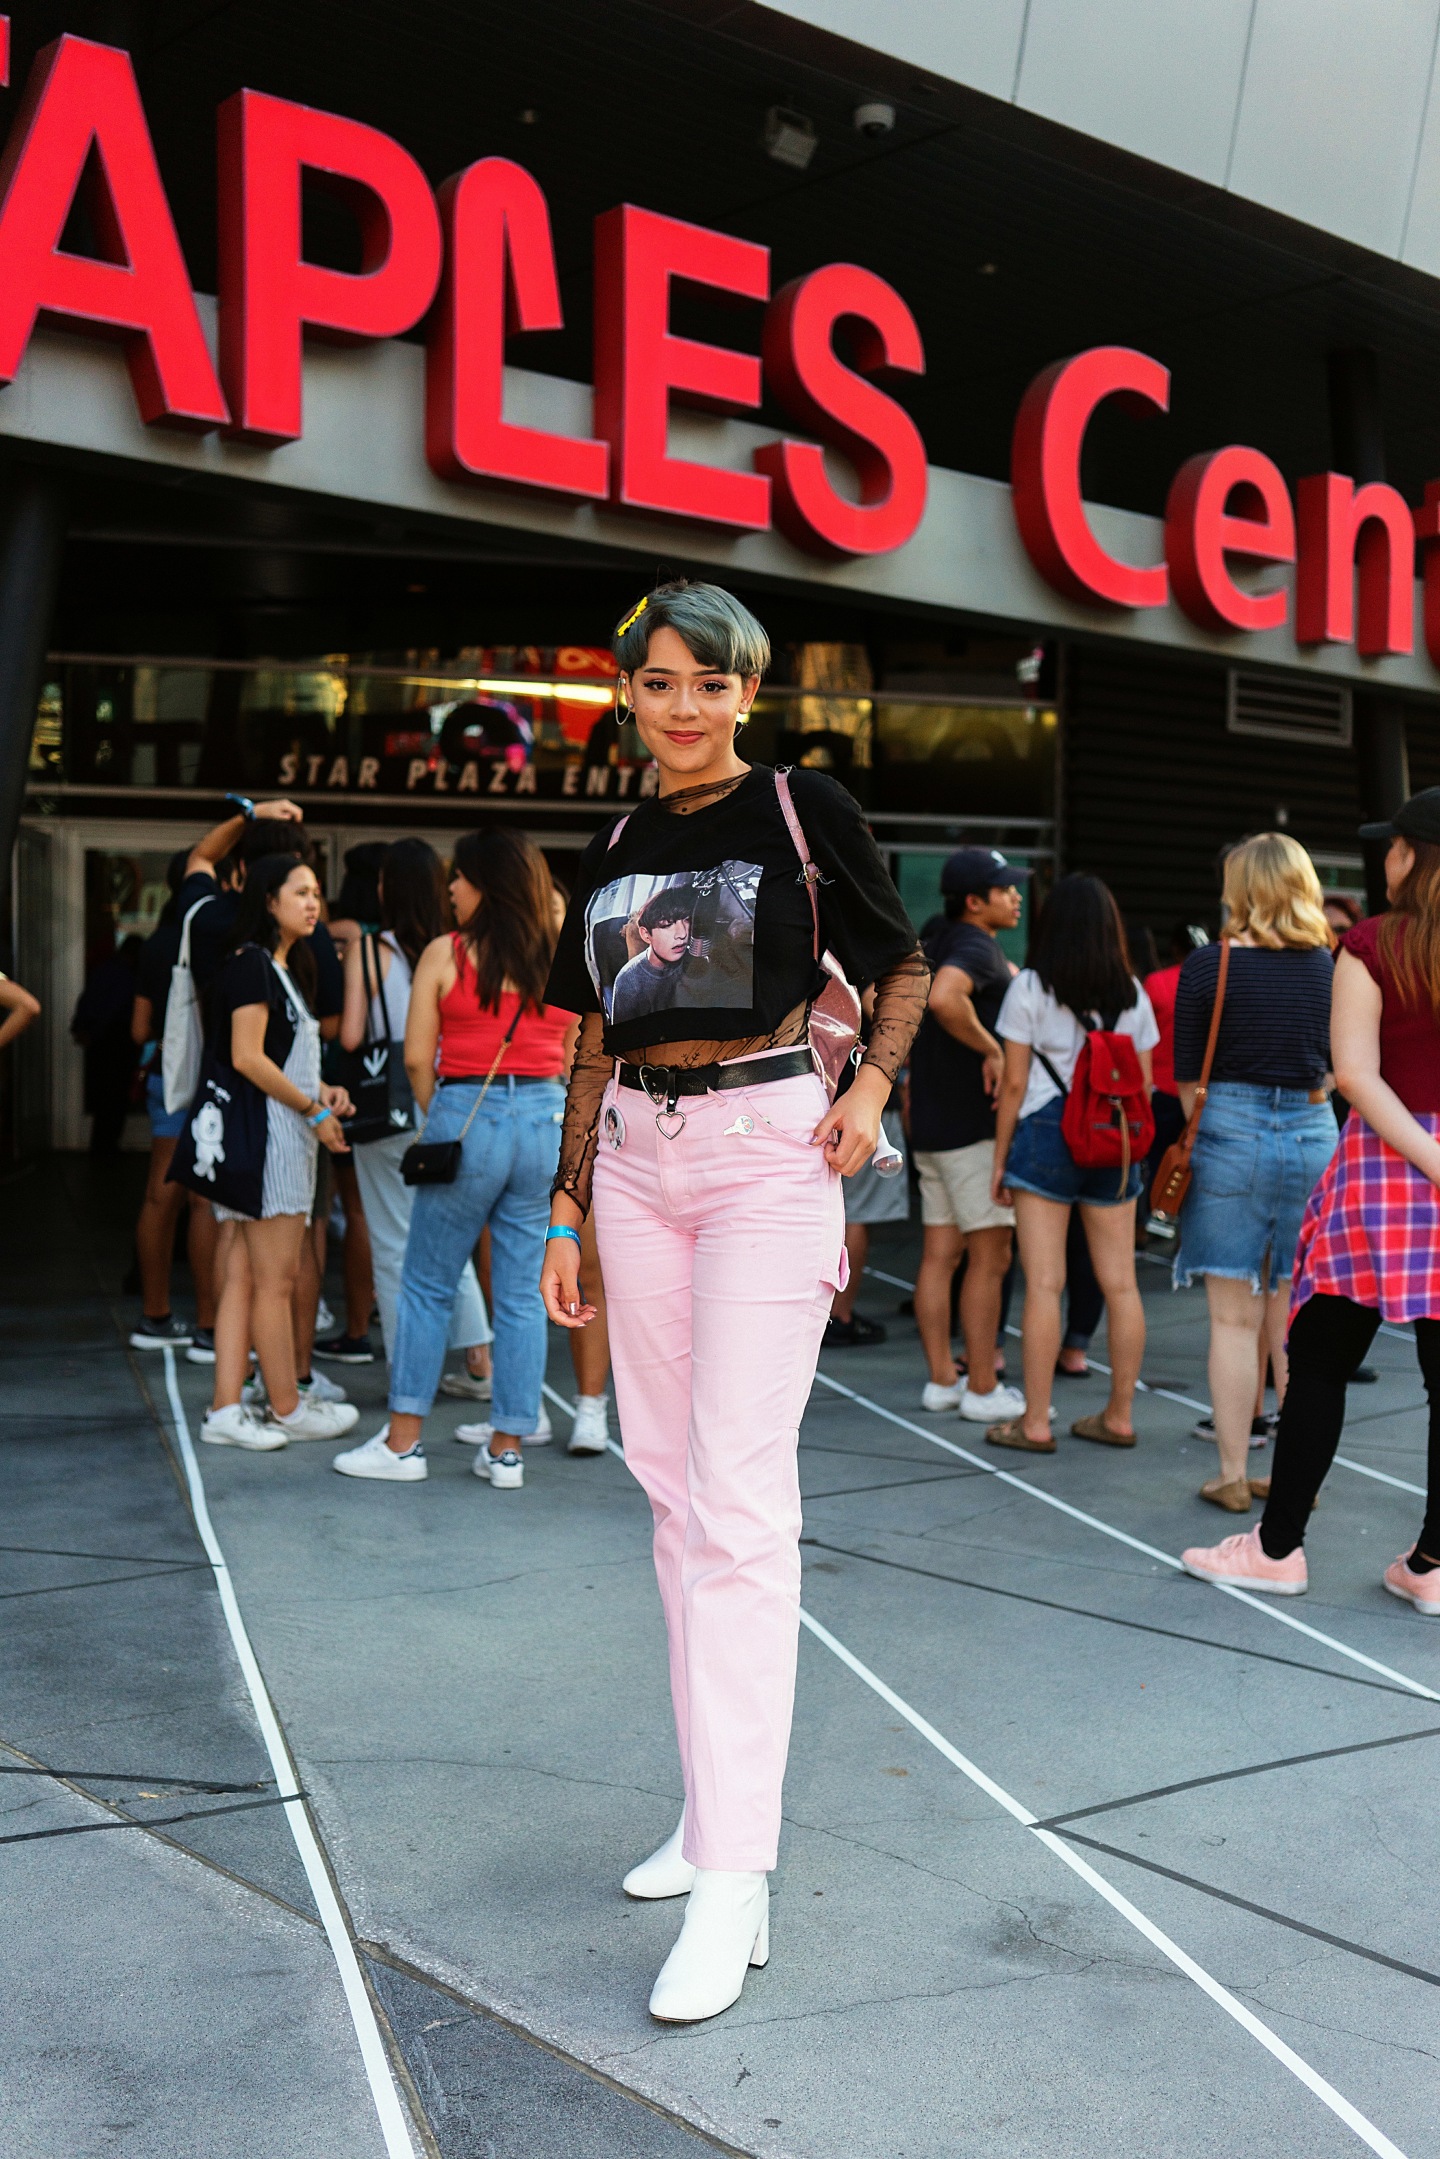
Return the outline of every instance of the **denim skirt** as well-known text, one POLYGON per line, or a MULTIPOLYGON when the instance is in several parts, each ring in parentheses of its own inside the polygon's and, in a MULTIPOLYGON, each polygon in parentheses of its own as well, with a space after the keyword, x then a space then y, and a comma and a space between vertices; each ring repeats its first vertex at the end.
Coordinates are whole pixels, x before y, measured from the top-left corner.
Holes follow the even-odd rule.
POLYGON ((1180 1243, 1174 1262, 1174 1285, 1180 1289, 1202 1274, 1247 1281, 1255 1292, 1274 1289, 1290 1281, 1298 1235, 1307 1200, 1335 1150, 1339 1133, 1329 1101, 1311 1102, 1305 1090, 1216 1081, 1209 1089, 1192 1158, 1192 1183, 1180 1216, 1180 1243))
POLYGON ((1058 1203, 1101 1207, 1130 1203, 1141 1190, 1143 1162, 1133 1162, 1122 1190, 1120 1167, 1082 1167, 1076 1163, 1060 1128, 1065 1100, 1057 1096, 1020 1122, 1010 1145, 1004 1181, 1009 1188, 1028 1191, 1058 1203))

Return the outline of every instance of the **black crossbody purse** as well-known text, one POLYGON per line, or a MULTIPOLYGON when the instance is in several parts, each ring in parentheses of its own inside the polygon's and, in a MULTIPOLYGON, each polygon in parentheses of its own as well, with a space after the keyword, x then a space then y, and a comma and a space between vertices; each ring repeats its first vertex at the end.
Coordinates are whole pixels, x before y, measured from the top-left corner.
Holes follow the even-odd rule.
POLYGON ((401 1159, 401 1177, 407 1186, 450 1184, 457 1177, 462 1157, 464 1139, 517 1029, 525 1005, 522 998, 458 1137, 452 1140, 427 1143, 422 1139, 411 1145, 401 1159))

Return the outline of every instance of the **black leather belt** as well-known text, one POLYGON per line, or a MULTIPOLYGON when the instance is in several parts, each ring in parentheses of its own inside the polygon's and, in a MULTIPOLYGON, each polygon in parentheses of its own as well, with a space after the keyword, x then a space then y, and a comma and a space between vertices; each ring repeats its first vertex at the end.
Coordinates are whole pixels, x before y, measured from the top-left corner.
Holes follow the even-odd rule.
POLYGON ((814 1056, 807 1046, 776 1054, 682 1069, 653 1063, 637 1065, 621 1062, 618 1075, 620 1085, 646 1094, 657 1104, 673 1104, 677 1098, 750 1087, 815 1072, 814 1056))
MULTIPOLYGON (((561 1084, 565 1075, 497 1074, 497 1078, 503 1080, 508 1079, 520 1084, 561 1084)), ((439 1086, 483 1084, 486 1076, 480 1075, 449 1074, 439 1076, 438 1082, 439 1086)))

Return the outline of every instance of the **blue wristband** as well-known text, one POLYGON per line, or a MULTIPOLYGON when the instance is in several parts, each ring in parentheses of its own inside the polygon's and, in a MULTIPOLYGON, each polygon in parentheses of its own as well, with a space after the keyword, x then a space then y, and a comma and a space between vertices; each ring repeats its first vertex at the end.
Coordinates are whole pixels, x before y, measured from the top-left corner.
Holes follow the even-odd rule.
POLYGON ((572 1228, 565 1226, 552 1226, 547 1230, 546 1237, 547 1242, 557 1238, 570 1240, 580 1245, 582 1241, 579 1233, 572 1228))
POLYGON ((313 1115, 307 1118, 306 1122, 312 1128, 317 1127, 329 1118, 334 1113, 328 1108, 322 1107, 313 1115))

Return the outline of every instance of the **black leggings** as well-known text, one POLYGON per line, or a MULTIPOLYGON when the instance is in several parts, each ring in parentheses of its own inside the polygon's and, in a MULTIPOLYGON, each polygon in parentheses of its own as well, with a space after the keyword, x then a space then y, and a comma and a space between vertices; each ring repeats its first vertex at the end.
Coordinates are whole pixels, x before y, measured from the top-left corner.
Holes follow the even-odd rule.
MULTIPOLYGON (((1281 1559, 1302 1545, 1313 1502, 1336 1454, 1345 1415, 1346 1384, 1368 1350, 1380 1325, 1381 1314, 1343 1297, 1315 1294, 1300 1308, 1291 1325, 1289 1339, 1289 1382, 1277 1430, 1271 1487, 1259 1531, 1262 1548, 1271 1559, 1281 1559)), ((1420 1318, 1415 1323, 1419 1364, 1430 1406, 1427 1511, 1417 1546, 1425 1556, 1440 1561, 1440 1320, 1420 1318)))

